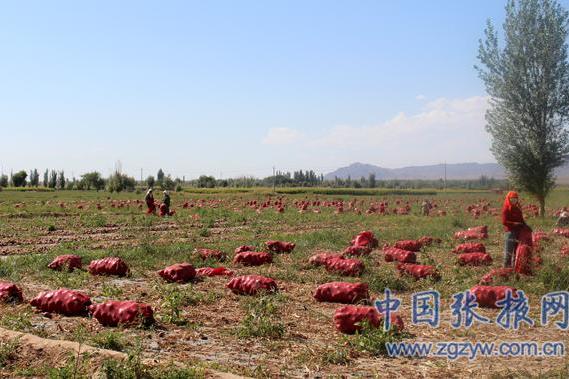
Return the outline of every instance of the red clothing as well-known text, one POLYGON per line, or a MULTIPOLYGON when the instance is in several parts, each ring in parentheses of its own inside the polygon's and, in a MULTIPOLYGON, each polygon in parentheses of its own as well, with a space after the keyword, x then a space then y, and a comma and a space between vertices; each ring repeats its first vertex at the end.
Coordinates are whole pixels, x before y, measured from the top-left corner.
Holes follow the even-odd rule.
POLYGON ((515 223, 525 223, 522 212, 520 208, 517 204, 512 204, 509 200, 513 197, 517 198, 518 197, 517 193, 513 192, 509 192, 506 197, 502 210, 502 223, 504 227, 507 232, 516 232, 520 230, 522 226, 521 224, 516 225, 515 223))

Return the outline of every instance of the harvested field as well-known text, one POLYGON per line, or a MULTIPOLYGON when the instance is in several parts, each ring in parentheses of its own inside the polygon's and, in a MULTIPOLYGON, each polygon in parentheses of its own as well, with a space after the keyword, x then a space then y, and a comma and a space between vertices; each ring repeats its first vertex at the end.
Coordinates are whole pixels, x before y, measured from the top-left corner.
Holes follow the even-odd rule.
MULTIPOLYGON (((9 377, 72 375, 79 377, 143 374, 152 377, 217 376, 221 372, 252 377, 376 376, 381 377, 486 377, 569 376, 567 356, 549 357, 424 358, 390 358, 379 346, 384 340, 437 342, 442 341, 498 342, 503 341, 560 341, 569 346, 568 332, 539 322, 541 296, 550 291, 569 290, 569 261, 558 253, 567 238, 552 234, 555 210, 567 205, 568 191, 557 190, 548 203, 550 216, 542 220, 526 213, 527 222, 536 230, 546 231, 551 239, 540 244, 543 263, 533 276, 514 277, 498 282, 524 291, 529 298, 534 326, 522 325, 519 330, 505 330, 494 324, 455 329, 450 326, 452 295, 475 286, 487 272, 502 265, 503 233, 498 217, 503 195, 485 192, 378 196, 295 194, 271 196, 264 194, 171 194, 175 216, 166 218, 145 215, 140 195, 69 191, 37 193, 0 192, 0 280, 14 282, 23 290, 23 304, 0 304, 0 376, 9 377), (344 304, 317 302, 312 294, 321 283, 334 282, 367 282, 371 298, 383 297, 384 288, 390 288, 403 303, 399 312, 406 326, 405 333, 396 336, 376 333, 347 336, 334 329, 333 313, 344 304), (38 312, 28 301, 41 292, 63 288, 74 289, 88 295, 94 304, 112 300, 130 300, 151 305, 156 322, 150 326, 129 325, 106 328, 91 317, 73 317, 38 312), (196 268, 225 266, 238 275, 261 275, 276 280, 278 292, 253 296, 238 295, 225 288, 230 276, 197 277, 189 283, 166 283, 156 272, 164 268, 184 261, 196 268), (309 258, 320 251, 342 253, 356 234, 365 230, 372 231, 380 244, 369 253, 351 257, 361 260, 366 268, 360 276, 346 276, 309 264, 309 258), (435 266, 441 278, 416 280, 397 271, 397 263, 385 262, 382 247, 400 240, 416 240, 425 235, 442 239, 416 252, 418 264, 435 266), (460 266, 452 250, 461 242, 452 237, 456 231, 487 224, 489 237, 482 241, 493 260, 491 266, 460 266), (441 328, 413 325, 411 321, 411 294, 433 288, 441 292, 441 328), (252 267, 233 263, 234 249, 245 244, 267 253, 266 240, 288 241, 296 244, 291 253, 272 253, 272 263, 252 267), (87 269, 90 261, 107 257, 121 257, 131 269, 126 277, 90 275, 87 269), (74 254, 81 256, 84 269, 71 272, 50 270, 47 266, 57 255, 74 254), (204 260, 195 251, 196 247, 220 250, 228 257, 222 263, 212 258, 204 260), (426 195, 436 206, 429 217, 420 216, 419 205, 426 195), (40 346, 29 335, 56 342, 40 346), (379 202, 388 202, 386 215, 379 212, 379 202), (394 210, 407 207, 407 215, 394 210), (25 339, 11 332, 24 333, 25 339)), ((499 309, 480 309, 479 314, 495 319, 499 309)), ((524 206, 532 201, 522 196, 524 206)))

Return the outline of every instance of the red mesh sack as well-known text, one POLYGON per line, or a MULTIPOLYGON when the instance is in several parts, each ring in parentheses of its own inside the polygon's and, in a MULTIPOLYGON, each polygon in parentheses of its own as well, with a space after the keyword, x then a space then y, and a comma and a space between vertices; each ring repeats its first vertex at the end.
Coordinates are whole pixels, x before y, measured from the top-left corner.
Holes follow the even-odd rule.
POLYGON ((457 254, 468 253, 478 252, 485 253, 486 251, 485 245, 483 243, 475 242, 466 242, 468 243, 463 243, 457 246, 453 249, 453 253, 457 254))
POLYGON ((383 250, 384 254, 384 258, 386 262, 391 262, 396 261, 402 263, 416 263, 416 255, 414 252, 400 249, 393 247, 388 247, 383 250))
POLYGON ((70 272, 76 269, 82 269, 82 261, 80 256, 72 254, 64 255, 57 256, 49 265, 48 263, 48 268, 56 270, 60 270, 65 269, 70 272))
POLYGON ((512 276, 514 272, 513 268, 496 268, 498 269, 493 269, 482 277, 479 283, 482 285, 488 285, 493 284, 495 280, 499 279, 504 280, 509 280, 511 276, 512 276))
POLYGON ((553 231, 554 234, 560 235, 564 237, 569 238, 569 229, 567 228, 554 228, 553 231))
POLYGON ((255 251, 256 248, 253 246, 246 245, 242 245, 235 249, 234 253, 237 254, 241 253, 242 252, 251 251, 255 251))
POLYGON ((423 246, 429 246, 435 243, 439 244, 443 241, 439 238, 428 236, 423 236, 419 238, 418 241, 423 246))
POLYGON ((397 267, 400 273, 405 274, 412 276, 417 280, 426 278, 431 277, 436 280, 440 279, 440 275, 437 271, 435 267, 430 265, 422 265, 410 263, 400 263, 397 267))
POLYGON ((526 225, 525 225, 519 230, 517 238, 519 242, 519 244, 525 244, 531 246, 533 245, 533 235, 532 231, 530 227, 526 225))
POLYGON ((565 257, 569 256, 569 246, 567 245, 565 245, 561 247, 560 251, 560 255, 564 257, 565 257))
POLYGON ((79 316, 86 315, 88 310, 88 306, 91 305, 91 299, 86 295, 77 291, 66 289, 58 289, 60 290, 42 292, 29 302, 30 304, 35 307, 44 312, 61 314, 67 316, 79 316))
POLYGON ((484 225, 485 226, 480 226, 468 228, 467 230, 470 231, 482 234, 488 236, 488 227, 484 225))
POLYGON ((161 277, 167 281, 171 282, 186 283, 194 279, 196 275, 196 271, 192 265, 188 263, 177 263, 179 264, 174 264, 163 269, 157 272, 161 277))
POLYGON ((295 246, 295 244, 294 243, 279 241, 272 240, 265 243, 269 251, 276 253, 290 253, 294 250, 295 246))
POLYGON ((277 284, 273 279, 258 275, 247 275, 233 278, 226 286, 228 288, 233 292, 237 294, 246 295, 255 295, 260 292, 274 292, 278 290, 277 284))
POLYGON ((242 252, 235 255, 233 261, 234 265, 239 263, 245 266, 256 266, 268 263, 272 263, 272 257, 269 253, 263 252, 252 252, 248 251, 246 252, 242 252))
POLYGON ((172 216, 175 214, 175 210, 167 210, 167 206, 163 203, 159 205, 159 215, 162 216, 172 216))
POLYGON ((534 245, 536 245, 540 243, 542 241, 549 241, 550 239, 549 235, 546 232, 540 231, 536 232, 535 231, 532 235, 532 241, 534 245))
POLYGON ((91 261, 88 267, 89 272, 94 275, 110 275, 125 276, 129 273, 129 269, 125 261, 120 258, 116 257, 108 257, 102 259, 91 261))
POLYGON ((94 304, 89 307, 89 310, 92 315, 98 322, 104 326, 109 326, 113 327, 119 325, 123 326, 136 325, 149 325, 154 323, 153 311, 150 305, 133 301, 109 301, 99 304, 94 304))
POLYGON ((348 246, 343 252, 343 256, 357 256, 366 255, 370 254, 372 250, 370 247, 366 246, 348 246))
POLYGON ((197 269, 196 272, 198 276, 231 276, 235 273, 234 272, 224 267, 218 267, 214 268, 210 267, 203 267, 197 269))
POLYGON ((480 226, 478 227, 474 227, 466 229, 468 230, 463 231, 459 231, 454 234, 454 237, 457 239, 469 240, 474 239, 484 239, 488 238, 488 231, 487 226, 480 226))
POLYGON ((372 249, 377 247, 378 245, 378 241, 377 239, 371 231, 363 231, 358 234, 351 242, 352 247, 353 246, 366 246, 372 249))
POLYGON ((211 259, 219 261, 223 261, 225 258, 225 256, 223 252, 219 250, 210 249, 204 248, 197 248, 199 249, 195 249, 195 251, 202 259, 203 260, 211 259))
POLYGON ((413 240, 400 240, 402 241, 397 241, 394 245, 394 247, 403 250, 418 252, 422 249, 422 245, 419 241, 413 240))
POLYGON ((485 253, 466 253, 458 255, 458 261, 460 265, 478 266, 485 265, 489 265, 493 262, 492 258, 489 254, 485 253))
POLYGON ((493 308, 497 308, 496 302, 501 300, 505 298, 507 290, 512 290, 512 296, 516 297, 516 289, 512 287, 508 286, 488 286, 478 285, 471 288, 470 292, 475 296, 480 307, 493 308))
POLYGON ((514 271, 519 274, 530 275, 532 274, 532 247, 526 244, 519 243, 516 249, 514 265, 514 271))
POLYGON ((333 258, 326 261, 325 266, 328 271, 338 273, 342 275, 349 276, 360 276, 364 269, 364 265, 362 261, 358 259, 333 258))
POLYGON ((368 285, 365 283, 332 282, 331 282, 330 283, 326 283, 319 286, 314 293, 314 298, 320 302, 326 302, 350 304, 354 304, 360 302, 360 301, 369 299, 368 285))
POLYGON ((453 250, 454 253, 458 254, 465 253, 480 252, 484 253, 486 252, 486 248, 484 243, 480 242, 466 242, 456 246, 453 250))
POLYGON ((312 265, 316 266, 325 265, 328 260, 333 259, 341 259, 343 258, 341 254, 333 253, 319 253, 314 255, 309 258, 309 263, 312 265))
MULTIPOLYGON (((337 330, 345 334, 353 334, 357 331, 361 330, 363 322, 367 321, 371 327, 379 327, 383 319, 383 315, 379 314, 375 307, 371 306, 360 306, 348 305, 336 310, 334 316, 334 322, 337 330)), ((391 316, 391 325, 401 332, 404 328, 404 322, 398 314, 392 313, 391 316)))
POLYGON ((13 302, 19 302, 23 301, 22 291, 16 284, 8 282, 0 281, 0 302, 6 302, 4 303, 13 302))

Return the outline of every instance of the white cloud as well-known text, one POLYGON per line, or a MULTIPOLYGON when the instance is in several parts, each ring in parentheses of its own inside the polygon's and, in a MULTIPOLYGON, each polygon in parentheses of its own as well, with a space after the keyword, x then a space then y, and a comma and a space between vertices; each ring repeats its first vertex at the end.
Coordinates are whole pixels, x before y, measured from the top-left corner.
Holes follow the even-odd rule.
POLYGON ((425 96, 421 94, 420 94, 416 96, 416 100, 417 100, 421 101, 426 99, 426 96, 425 96))
POLYGON ((262 142, 267 145, 284 145, 293 143, 297 141, 302 137, 302 133, 297 130, 289 128, 271 128, 263 139, 262 142))
POLYGON ((408 115, 402 112, 390 119, 378 125, 357 127, 343 125, 332 128, 327 134, 317 139, 316 144, 322 146, 349 147, 359 146, 376 147, 383 147, 387 144, 393 143, 397 145, 412 143, 420 143, 423 136, 436 134, 442 137, 451 137, 469 131, 484 131, 485 122, 484 117, 488 102, 488 98, 479 96, 463 99, 452 99, 440 98, 426 104, 421 112, 412 115, 408 115))
POLYGON ((313 148, 335 149, 349 160, 365 160, 390 167, 441 162, 492 161, 492 156, 489 151, 489 137, 485 130, 485 112, 488 106, 488 97, 475 96, 467 98, 457 99, 440 98, 426 103, 418 113, 409 115, 402 112, 381 124, 369 126, 340 125, 332 128, 322 136, 315 138, 311 144, 313 148))
POLYGON ((269 153, 275 160, 292 166, 309 162, 312 166, 319 165, 329 167, 350 162, 364 162, 392 168, 413 165, 434 164, 446 161, 450 163, 467 162, 490 162, 494 160, 490 150, 490 138, 485 129, 485 112, 488 107, 488 98, 484 96, 475 96, 466 98, 441 98, 425 101, 416 113, 399 112, 383 122, 373 125, 340 125, 317 132, 303 134, 299 130, 284 128, 273 128, 269 132, 262 142, 269 145, 286 145, 286 149, 272 148, 269 153))

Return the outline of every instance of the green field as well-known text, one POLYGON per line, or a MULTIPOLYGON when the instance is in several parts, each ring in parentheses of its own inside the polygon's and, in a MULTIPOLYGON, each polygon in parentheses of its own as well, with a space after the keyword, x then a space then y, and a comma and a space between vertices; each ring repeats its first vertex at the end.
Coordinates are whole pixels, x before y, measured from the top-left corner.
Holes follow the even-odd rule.
MULTIPOLYGON (((494 261, 492 268, 502 265, 503 233, 499 218, 484 211, 477 220, 465 210, 468 205, 483 203, 499 210, 503 195, 491 192, 385 191, 378 190, 282 189, 275 196, 268 190, 183 191, 171 194, 175 216, 167 218, 146 215, 141 194, 70 191, 32 192, 0 191, 0 279, 18 283, 28 301, 42 291, 61 288, 80 289, 98 303, 109 299, 142 301, 153 306, 157 323, 152 327, 104 328, 95 319, 52 315, 46 317, 26 303, 0 305, 0 327, 49 339, 75 341, 81 344, 124 352, 129 359, 122 361, 47 349, 31 349, 19 340, 2 341, 0 347, 0 376, 105 377, 174 377, 209 376, 209 369, 254 377, 279 376, 398 376, 403 377, 442 376, 523 377, 532 376, 565 377, 569 374, 566 358, 480 358, 472 362, 463 358, 451 362, 443 358, 388 358, 382 346, 386 340, 423 341, 568 341, 567 332, 548 326, 523 327, 517 331, 505 331, 494 325, 476 326, 470 329, 452 329, 449 325, 451 296, 476 284, 491 267, 460 267, 451 251, 457 243, 452 233, 473 226, 488 224, 490 235, 484 242, 494 261), (317 285, 332 281, 360 281, 368 283, 372 298, 382 295, 385 288, 391 288, 403 302, 400 312, 407 326, 405 334, 386 334, 371 330, 355 336, 345 336, 335 330, 332 318, 340 304, 318 303, 311 296, 317 285), (278 281, 279 294, 252 297, 233 295, 226 287, 227 277, 206 278, 191 284, 166 284, 155 271, 178 262, 188 262, 197 267, 225 265, 239 274, 262 274, 278 281), (361 277, 343 277, 309 265, 308 258, 318 250, 341 252, 355 235, 364 230, 372 230, 379 239, 380 249, 362 258, 366 269, 361 277), (426 235, 442 239, 442 244, 425 247, 418 255, 419 263, 437 266, 442 280, 415 280, 399 275, 393 263, 384 262, 380 246, 403 239, 415 239, 426 235), (92 276, 87 271, 57 272, 46 267, 55 256, 72 253, 82 256, 84 267, 92 260, 107 256, 119 256, 129 264, 131 272, 128 278, 92 276), (441 292, 444 323, 438 330, 410 324, 410 294, 432 288, 441 292), (250 244, 264 250, 264 242, 271 239, 295 242, 294 253, 274 255, 274 264, 245 268, 231 263, 234 248, 250 244), (390 210, 408 202, 412 209, 409 215, 365 214, 372 203, 388 201, 390 210), (226 262, 203 261, 192 251, 201 247, 221 250, 229 255, 226 262), (333 206, 312 206, 300 214, 294 201, 344 201, 344 211, 339 214, 333 206), (284 213, 278 213, 272 205, 258 210, 246 205, 251 199, 260 203, 281 197, 286 205, 284 213), (420 216, 419 205, 427 197, 447 216, 420 216), (185 201, 192 207, 182 208, 185 201)), ((543 264, 534 276, 517 278, 504 283, 525 291, 532 305, 530 316, 539 321, 539 297, 550 291, 569 290, 569 270, 566 259, 558 254, 565 238, 553 237, 542 247, 543 264)), ((555 221, 552 212, 569 204, 569 190, 559 189, 549 197, 547 218, 526 217, 533 229, 551 232, 555 221)), ((499 310, 483 309, 480 313, 494 319, 499 310)), ((522 194, 524 205, 533 201, 522 194)))

